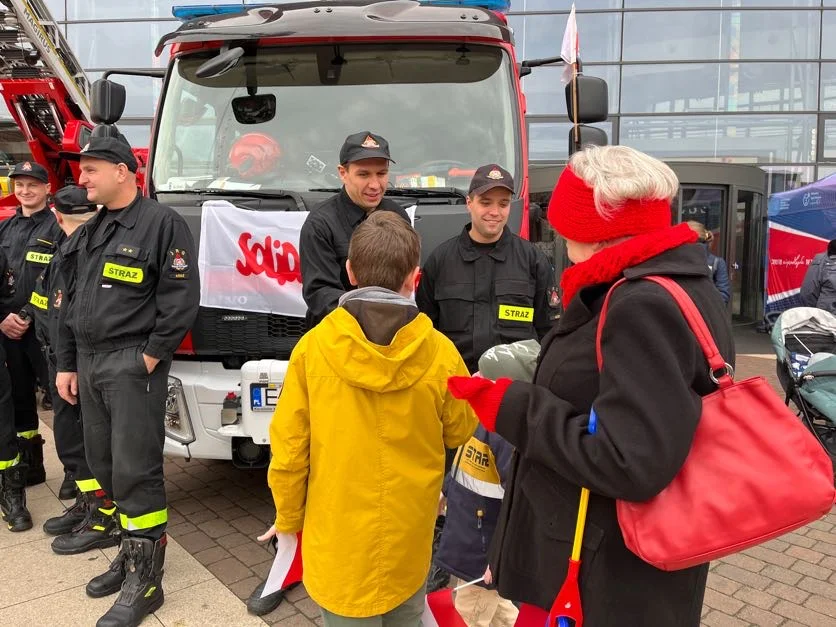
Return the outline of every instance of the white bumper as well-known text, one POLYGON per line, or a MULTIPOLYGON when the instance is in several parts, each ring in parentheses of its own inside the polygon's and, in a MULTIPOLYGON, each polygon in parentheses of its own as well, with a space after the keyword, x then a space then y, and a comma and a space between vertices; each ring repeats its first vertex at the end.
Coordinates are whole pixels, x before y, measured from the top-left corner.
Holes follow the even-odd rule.
POLYGON ((169 376, 169 405, 167 409, 165 453, 176 456, 228 460, 232 459, 232 438, 250 438, 256 445, 269 446, 269 426, 278 392, 281 388, 287 367, 287 361, 265 360, 246 362, 240 370, 227 370, 219 363, 174 360, 169 376), (224 400, 231 391, 241 398, 241 412, 235 424, 223 425, 221 419, 224 400), (177 420, 173 421, 168 409, 176 409, 177 420))

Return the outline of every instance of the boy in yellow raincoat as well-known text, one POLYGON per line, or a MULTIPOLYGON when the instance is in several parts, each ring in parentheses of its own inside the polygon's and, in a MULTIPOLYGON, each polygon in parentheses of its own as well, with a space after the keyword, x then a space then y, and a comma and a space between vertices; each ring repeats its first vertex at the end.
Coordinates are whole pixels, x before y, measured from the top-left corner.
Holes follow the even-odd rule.
POLYGON ((270 428, 272 457, 267 477, 277 509, 275 532, 302 533, 303 581, 310 597, 322 608, 325 627, 372 625, 418 627, 424 607, 424 584, 430 565, 433 530, 445 467, 445 448, 455 448, 467 442, 478 422, 467 404, 455 402, 446 387, 450 375, 467 375, 467 368, 452 342, 434 329, 429 318, 418 311, 412 296, 418 269, 420 242, 418 234, 402 218, 389 212, 374 212, 356 229, 349 246, 347 273, 358 289, 344 294, 338 307, 302 338, 294 350, 270 428))

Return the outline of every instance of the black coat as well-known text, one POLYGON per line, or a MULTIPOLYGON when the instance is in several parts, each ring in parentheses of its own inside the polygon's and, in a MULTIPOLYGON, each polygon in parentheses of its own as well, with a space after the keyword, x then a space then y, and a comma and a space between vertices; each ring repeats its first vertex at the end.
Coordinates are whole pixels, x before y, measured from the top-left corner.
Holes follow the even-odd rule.
MULTIPOLYGON (((604 371, 599 378, 595 354, 595 332, 607 285, 588 287, 575 296, 553 331, 544 340, 534 384, 513 382, 501 403, 496 431, 517 448, 491 555, 491 564, 501 596, 549 609, 564 579, 571 550, 581 485, 592 490, 581 558, 581 592, 586 627, 690 627, 699 625, 708 566, 704 565, 676 572, 663 572, 640 560, 626 548, 616 518, 615 499, 644 501, 659 493, 677 474, 689 451, 701 410, 701 396, 714 390, 703 354, 672 297, 659 285, 637 279, 619 287, 612 297, 603 338, 604 371), (596 434, 587 434, 589 413, 593 403, 598 417, 596 434)), ((734 346, 729 322, 722 301, 707 272, 703 247, 685 244, 624 272, 628 280, 654 274, 670 276, 687 291, 702 313, 725 360, 734 365, 734 346)))

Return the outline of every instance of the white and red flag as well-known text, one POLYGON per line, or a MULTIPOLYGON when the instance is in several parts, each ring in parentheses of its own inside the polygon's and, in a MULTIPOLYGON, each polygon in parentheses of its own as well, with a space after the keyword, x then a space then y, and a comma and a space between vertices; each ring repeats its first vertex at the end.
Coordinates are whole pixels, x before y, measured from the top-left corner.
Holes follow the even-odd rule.
POLYGON ((577 63, 579 54, 579 41, 577 24, 576 19, 575 6, 573 2, 564 33, 561 50, 561 57, 565 64, 561 79, 564 84, 568 84, 573 78, 575 64, 577 63))
POLYGON ((302 543, 302 531, 295 534, 277 533, 276 555, 261 596, 263 598, 277 591, 282 590, 295 583, 301 582, 303 573, 301 549, 302 543))

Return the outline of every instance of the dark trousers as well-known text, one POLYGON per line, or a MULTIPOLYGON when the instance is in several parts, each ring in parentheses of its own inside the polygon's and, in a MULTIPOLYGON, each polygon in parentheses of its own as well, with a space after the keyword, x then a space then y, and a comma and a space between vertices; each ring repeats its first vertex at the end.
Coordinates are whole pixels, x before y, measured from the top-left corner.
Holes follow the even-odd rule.
POLYGON ((4 342, 0 341, 0 467, 5 463, 15 461, 18 454, 17 432, 15 424, 15 415, 12 394, 12 382, 6 364, 6 355, 4 342))
POLYGON ((49 362, 49 379, 53 402, 54 417, 53 422, 53 428, 56 450, 60 460, 66 470, 74 473, 76 482, 92 479, 93 475, 88 466, 85 455, 80 404, 72 405, 63 400, 58 394, 55 383, 56 379, 56 369, 55 364, 49 362))
POLYGON ((122 526, 129 534, 157 539, 162 536, 167 519, 163 466, 164 424, 169 362, 160 362, 152 374, 147 373, 140 346, 135 346, 107 352, 91 354, 78 352, 78 366, 80 401, 83 411, 84 444, 89 468, 104 490, 116 502, 122 526))
POLYGON ((34 328, 30 327, 20 340, 13 340, 4 336, 3 340, 6 350, 6 361, 12 384, 12 398, 14 406, 14 415, 15 426, 18 433, 38 430, 39 424, 36 402, 36 380, 39 375, 46 377, 46 369, 44 365, 44 357, 40 346, 36 338, 34 328))

